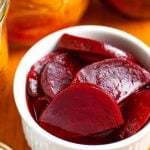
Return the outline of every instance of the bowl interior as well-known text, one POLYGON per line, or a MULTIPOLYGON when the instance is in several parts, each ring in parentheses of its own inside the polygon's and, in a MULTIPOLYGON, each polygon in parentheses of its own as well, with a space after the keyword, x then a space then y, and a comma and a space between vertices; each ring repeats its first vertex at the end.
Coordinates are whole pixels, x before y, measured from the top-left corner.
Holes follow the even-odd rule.
MULTIPOLYGON (((122 31, 106 27, 98 26, 80 26, 76 27, 73 27, 61 30, 50 35, 46 37, 41 40, 28 50, 28 51, 22 59, 18 67, 15 75, 14 84, 14 95, 16 104, 19 112, 22 118, 28 125, 36 130, 41 134, 46 137, 53 137, 37 125, 31 116, 28 110, 28 107, 26 101, 26 95, 25 91, 26 85, 26 77, 28 72, 33 64, 48 53, 52 51, 55 48, 60 37, 63 33, 67 33, 83 37, 87 37, 93 39, 102 41, 113 45, 126 51, 128 51, 132 53, 146 69, 150 71, 150 51, 148 46, 147 46, 139 40, 132 36, 122 31)), ((56 138, 54 139, 58 141, 58 142, 63 141, 56 138)), ((130 137, 131 141, 132 143, 132 137, 131 139, 130 137)))

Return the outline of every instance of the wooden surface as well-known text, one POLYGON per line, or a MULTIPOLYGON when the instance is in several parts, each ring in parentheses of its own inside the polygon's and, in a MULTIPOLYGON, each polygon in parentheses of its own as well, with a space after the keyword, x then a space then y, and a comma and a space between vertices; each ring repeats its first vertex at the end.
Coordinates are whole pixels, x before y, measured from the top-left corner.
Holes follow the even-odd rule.
MULTIPOLYGON (((15 150, 30 150, 30 149, 27 144, 24 137, 21 126, 20 118, 15 105, 12 92, 12 87, 14 74, 17 66, 20 60, 24 54, 27 50, 17 50, 9 49, 9 72, 8 70, 9 81, 8 85, 5 85, 9 88, 7 92, 7 96, 4 98, 0 100, 0 141, 4 142, 10 146, 15 150)), ((80 24, 89 24, 104 25, 118 28, 128 32, 134 35, 140 39, 147 44, 150 45, 150 20, 135 20, 126 18, 123 16, 115 12, 110 10, 106 7, 99 4, 92 3, 94 4, 91 4, 80 22, 80 24)))

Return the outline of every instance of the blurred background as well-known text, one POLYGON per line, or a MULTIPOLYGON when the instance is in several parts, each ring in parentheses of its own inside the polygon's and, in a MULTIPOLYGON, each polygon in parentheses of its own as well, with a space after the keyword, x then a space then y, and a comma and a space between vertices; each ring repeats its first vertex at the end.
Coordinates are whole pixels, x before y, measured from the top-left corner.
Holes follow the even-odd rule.
POLYGON ((11 0, 9 12, 7 20, 8 32, 8 38, 13 46, 23 46, 27 47, 31 45, 44 36, 59 29, 74 25, 81 24, 95 24, 102 25, 111 26, 135 33, 132 30, 133 28, 138 30, 137 23, 141 30, 146 31, 142 27, 144 21, 150 18, 150 1, 148 0, 89 0, 45 0, 41 1, 37 0, 20 0, 22 1, 15 0, 11 0))

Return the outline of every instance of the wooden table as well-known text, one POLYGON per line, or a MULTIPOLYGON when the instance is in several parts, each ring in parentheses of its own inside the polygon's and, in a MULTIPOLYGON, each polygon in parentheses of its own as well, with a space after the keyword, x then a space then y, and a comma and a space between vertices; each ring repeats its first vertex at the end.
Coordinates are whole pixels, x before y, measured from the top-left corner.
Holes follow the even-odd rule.
MULTIPOLYGON (((26 49, 22 50, 17 50, 9 49, 9 70, 8 75, 10 80, 7 86, 8 86, 7 96, 4 98, 0 100, 0 141, 4 142, 11 146, 14 150, 28 150, 30 149, 27 144, 24 137, 22 130, 19 114, 18 114, 14 101, 12 91, 12 86, 14 74, 17 66, 20 60, 27 50, 26 49)), ((89 24, 104 25, 118 28, 128 32, 134 35, 140 39, 147 44, 150 45, 150 20, 135 20, 126 18, 123 16, 115 12, 110 10, 104 6, 100 4, 95 3, 91 3, 87 11, 80 22, 80 24, 89 24)))

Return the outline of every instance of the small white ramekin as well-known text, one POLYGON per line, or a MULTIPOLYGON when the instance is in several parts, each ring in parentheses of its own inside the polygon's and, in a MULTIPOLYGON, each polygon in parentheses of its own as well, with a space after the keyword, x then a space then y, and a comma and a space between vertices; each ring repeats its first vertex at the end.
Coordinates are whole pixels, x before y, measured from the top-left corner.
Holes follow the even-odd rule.
POLYGON ((47 132, 38 125, 34 120, 29 112, 26 100, 26 80, 27 74, 33 64, 48 53, 52 51, 55 47, 60 37, 63 33, 67 33, 83 37, 87 37, 93 39, 100 40, 107 43, 111 44, 126 51, 128 51, 132 53, 146 69, 150 71, 150 48, 143 43, 135 37, 127 33, 113 28, 101 26, 89 25, 84 26, 80 26, 72 27, 61 30, 49 35, 38 42, 32 47, 28 51, 22 59, 17 69, 14 80, 14 94, 15 102, 21 117, 22 121, 23 128, 26 139, 30 147, 34 150, 148 150, 148 147, 150 147, 150 122, 136 134, 124 140, 109 144, 101 145, 85 145, 72 143, 58 138, 54 136, 47 132))

